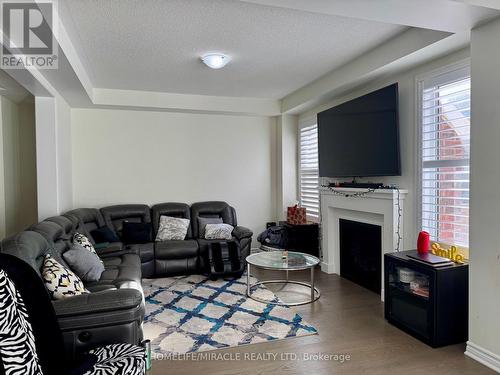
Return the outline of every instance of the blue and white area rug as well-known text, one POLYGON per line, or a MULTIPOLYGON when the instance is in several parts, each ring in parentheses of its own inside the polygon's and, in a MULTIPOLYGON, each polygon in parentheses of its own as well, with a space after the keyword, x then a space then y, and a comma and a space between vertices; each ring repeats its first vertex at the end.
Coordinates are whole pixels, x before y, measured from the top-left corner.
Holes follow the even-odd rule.
MULTIPOLYGON (((143 328, 145 339, 151 340, 153 353, 162 354, 181 354, 205 351, 308 335, 317 334, 317 330, 305 321, 292 308, 260 303, 246 297, 246 276, 240 279, 211 281, 200 274, 182 277, 143 280, 146 304, 146 314, 143 328)), ((273 292, 262 285, 252 292, 257 296, 270 300, 278 299, 273 292)), ((251 282, 255 283, 257 279, 251 278, 251 282)))

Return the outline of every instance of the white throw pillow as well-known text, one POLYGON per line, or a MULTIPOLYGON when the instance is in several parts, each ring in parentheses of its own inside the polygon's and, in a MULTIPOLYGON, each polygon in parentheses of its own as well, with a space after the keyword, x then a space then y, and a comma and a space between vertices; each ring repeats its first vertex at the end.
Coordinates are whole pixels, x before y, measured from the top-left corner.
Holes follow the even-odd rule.
POLYGON ((186 237, 190 222, 190 219, 179 218, 167 216, 161 216, 160 218, 159 229, 156 237, 156 241, 177 240, 184 240, 186 237))
POLYGON ((42 277, 46 287, 52 298, 57 300, 73 296, 89 293, 85 288, 80 278, 73 272, 56 261, 50 254, 46 254, 44 260, 41 271, 42 277))
POLYGON ((205 239, 221 239, 228 240, 232 239, 232 232, 234 228, 234 227, 228 224, 207 224, 205 227, 205 239))

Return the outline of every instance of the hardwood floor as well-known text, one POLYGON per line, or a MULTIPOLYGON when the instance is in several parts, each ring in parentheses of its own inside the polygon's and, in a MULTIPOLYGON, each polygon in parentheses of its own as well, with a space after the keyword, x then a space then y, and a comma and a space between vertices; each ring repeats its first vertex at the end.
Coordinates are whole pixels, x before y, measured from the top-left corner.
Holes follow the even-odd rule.
MULTIPOLYGON (((456 345, 438 349, 431 348, 387 323, 383 316, 383 307, 380 296, 369 291, 336 275, 328 275, 317 270, 316 283, 322 294, 321 298, 313 304, 295 308, 304 318, 318 329, 319 335, 309 336, 221 350, 215 352, 229 356, 236 360, 212 360, 208 361, 176 360, 153 361, 151 375, 170 374, 182 375, 207 374, 229 375, 235 374, 301 374, 314 375, 335 373, 348 375, 397 373, 406 375, 411 374, 437 375, 442 374, 496 374, 491 370, 463 355, 465 345, 456 345), (342 362, 330 360, 304 360, 305 353, 343 354, 350 356, 350 360, 342 362), (257 361, 249 360, 249 356, 267 355, 270 359, 257 361), (282 353, 295 353, 298 357, 297 361, 281 357, 282 353)), ((272 277, 271 271, 254 275, 262 279, 272 277)), ((308 274, 297 274, 297 279, 306 279, 308 274)))

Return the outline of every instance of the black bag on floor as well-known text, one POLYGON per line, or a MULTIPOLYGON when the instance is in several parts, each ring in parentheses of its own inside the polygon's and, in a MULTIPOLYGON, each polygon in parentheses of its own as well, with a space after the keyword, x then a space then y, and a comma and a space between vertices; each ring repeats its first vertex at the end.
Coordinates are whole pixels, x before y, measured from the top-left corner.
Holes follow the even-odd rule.
POLYGON ((258 241, 263 245, 271 247, 280 248, 286 248, 288 240, 287 236, 287 232, 284 226, 272 226, 268 228, 258 236, 258 241))
POLYGON ((238 278, 242 276, 245 264, 244 259, 241 259, 240 246, 234 241, 222 241, 220 242, 215 242, 210 244, 208 248, 208 254, 209 273, 208 275, 211 280, 215 280, 219 278, 228 277, 234 277, 238 278))

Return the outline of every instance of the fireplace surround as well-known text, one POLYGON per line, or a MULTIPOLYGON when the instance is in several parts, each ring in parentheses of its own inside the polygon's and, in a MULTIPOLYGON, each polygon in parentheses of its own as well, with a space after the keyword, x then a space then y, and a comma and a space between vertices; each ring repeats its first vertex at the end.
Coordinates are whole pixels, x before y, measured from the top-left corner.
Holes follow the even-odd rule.
MULTIPOLYGON (((404 200, 407 194, 407 190, 385 189, 378 189, 362 196, 352 196, 353 193, 364 193, 367 189, 349 188, 336 188, 334 192, 326 188, 320 190, 322 245, 322 260, 321 267, 323 272, 340 274, 340 247, 339 220, 343 219, 381 226, 381 259, 384 253, 394 252, 397 248, 399 241, 401 250, 403 240, 398 241, 397 231, 399 222, 399 233, 403 237, 404 219, 404 200), (351 195, 350 196, 338 195, 339 192, 351 195)), ((383 262, 381 261, 381 273, 380 282, 381 298, 383 298, 383 262)))

